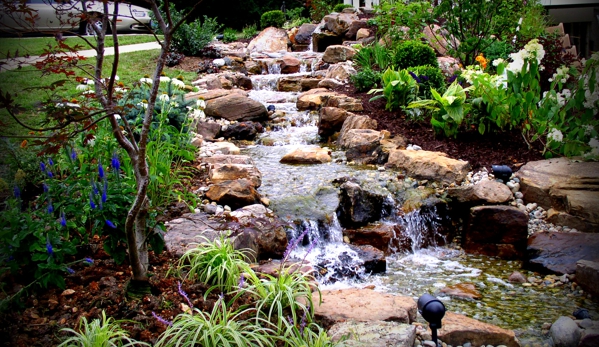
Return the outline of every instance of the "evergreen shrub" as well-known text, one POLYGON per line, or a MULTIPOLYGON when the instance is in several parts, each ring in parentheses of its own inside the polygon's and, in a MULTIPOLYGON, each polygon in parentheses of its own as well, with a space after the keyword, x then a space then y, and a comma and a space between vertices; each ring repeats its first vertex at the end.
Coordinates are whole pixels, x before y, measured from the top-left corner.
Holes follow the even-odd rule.
POLYGON ((272 10, 274 11, 269 11, 262 14, 260 22, 262 27, 263 28, 270 27, 274 27, 281 28, 284 24, 286 20, 286 16, 285 15, 282 11, 278 10, 272 10))
POLYGON ((397 69, 405 69, 409 67, 425 65, 438 66, 437 58, 433 49, 429 46, 419 41, 411 40, 407 40, 398 44, 395 48, 394 64, 397 69))

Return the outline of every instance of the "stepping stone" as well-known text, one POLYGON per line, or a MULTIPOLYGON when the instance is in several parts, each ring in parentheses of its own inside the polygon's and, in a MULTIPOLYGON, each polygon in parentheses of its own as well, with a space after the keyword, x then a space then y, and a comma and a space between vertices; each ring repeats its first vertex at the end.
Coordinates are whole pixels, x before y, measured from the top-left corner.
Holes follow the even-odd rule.
POLYGON ((338 344, 339 347, 385 347, 389 346, 404 347, 410 347, 414 346, 416 334, 416 326, 403 323, 378 321, 372 322, 363 322, 349 321, 336 324, 329 329, 328 333, 332 338, 333 341, 338 341, 344 336, 349 336, 348 339, 338 344))

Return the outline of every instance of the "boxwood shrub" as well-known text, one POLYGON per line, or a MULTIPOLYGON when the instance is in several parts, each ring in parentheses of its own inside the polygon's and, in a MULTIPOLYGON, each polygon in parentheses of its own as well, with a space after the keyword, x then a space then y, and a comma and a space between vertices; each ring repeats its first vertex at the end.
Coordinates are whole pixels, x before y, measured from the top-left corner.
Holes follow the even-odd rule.
POLYGON ((420 66, 425 65, 438 66, 437 58, 433 49, 429 46, 419 41, 411 40, 407 40, 399 43, 395 48, 394 64, 398 70, 414 66, 420 66))
POLYGON ((264 13, 261 17, 261 24, 262 28, 270 27, 274 27, 281 28, 285 22, 286 18, 285 13, 279 10, 272 10, 274 11, 269 11, 264 13))

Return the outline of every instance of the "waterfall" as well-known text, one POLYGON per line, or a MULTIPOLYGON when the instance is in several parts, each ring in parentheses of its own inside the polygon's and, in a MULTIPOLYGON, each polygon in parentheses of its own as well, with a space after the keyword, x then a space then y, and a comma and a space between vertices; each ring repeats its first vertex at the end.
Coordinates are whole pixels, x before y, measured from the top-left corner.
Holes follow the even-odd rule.
POLYGON ((395 216, 391 221, 398 225, 400 230, 394 229, 394 235, 390 241, 389 248, 394 253, 405 251, 407 243, 413 254, 421 249, 429 246, 438 247, 437 240, 445 238, 440 234, 441 228, 441 219, 435 206, 431 207, 424 207, 405 214, 395 216))
POLYGON ((278 75, 281 74, 281 65, 278 63, 271 63, 267 65, 268 74, 278 75))

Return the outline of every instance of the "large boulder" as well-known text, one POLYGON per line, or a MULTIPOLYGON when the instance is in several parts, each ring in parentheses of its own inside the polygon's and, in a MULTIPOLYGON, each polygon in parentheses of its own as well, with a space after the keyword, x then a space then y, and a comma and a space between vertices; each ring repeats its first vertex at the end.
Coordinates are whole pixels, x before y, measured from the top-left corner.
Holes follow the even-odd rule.
POLYGON ((310 42, 313 33, 317 26, 316 24, 309 23, 305 23, 300 26, 298 31, 295 35, 295 41, 299 44, 308 45, 310 42))
POLYGON ((353 13, 332 13, 323 17, 322 23, 324 23, 324 28, 338 36, 344 36, 347 32, 354 21, 358 21, 359 19, 358 15, 353 13))
POLYGON ((278 91, 289 92, 298 92, 302 91, 302 83, 303 77, 299 76, 285 76, 287 77, 282 77, 278 79, 277 84, 277 89, 278 91))
POLYGON ((201 135, 205 139, 214 139, 218 138, 218 136, 221 130, 221 125, 213 121, 212 122, 204 121, 197 121, 195 124, 195 132, 201 135))
POLYGON ((465 178, 470 167, 469 163, 465 161, 448 158, 446 153, 420 150, 390 150, 388 161, 386 165, 388 168, 405 170, 408 176, 420 179, 431 180, 448 184, 462 182, 465 178))
POLYGON ((522 259, 526 253, 526 246, 528 234, 528 217, 526 213, 515 207, 509 206, 499 205, 497 206, 478 206, 470 209, 470 217, 464 234, 463 243, 463 247, 466 252, 491 256, 495 256, 507 259, 522 259))
POLYGON ((404 347, 410 347, 414 346, 416 335, 416 326, 408 324, 396 322, 375 321, 367 322, 346 321, 334 325, 329 329, 328 334, 333 341, 339 341, 344 335, 349 338, 341 342, 336 346, 343 347, 385 347, 389 346, 404 347))
POLYGON ((356 98, 350 97, 345 95, 341 95, 337 94, 338 95, 334 95, 327 100, 326 105, 328 107, 335 107, 343 109, 348 111, 355 112, 363 110, 363 106, 361 100, 356 98))
POLYGON ((551 222, 557 222, 587 232, 599 232, 599 162, 582 162, 566 158, 551 159, 530 162, 521 167, 516 175, 520 180, 520 191, 524 194, 524 202, 535 202, 547 210, 553 209, 551 222))
POLYGON ((346 156, 347 160, 361 165, 370 164, 381 164, 387 159, 380 145, 381 136, 381 132, 370 129, 351 129, 344 134, 344 147, 346 150, 346 156))
POLYGON ((234 93, 224 96, 209 100, 206 101, 205 115, 217 118, 223 118, 232 121, 266 121, 268 118, 268 114, 266 108, 262 103, 234 93))
POLYGON ((339 45, 343 43, 343 38, 334 34, 334 33, 324 30, 326 31, 315 31, 312 35, 312 39, 313 51, 318 52, 324 52, 328 46, 333 45, 339 45))
POLYGON ((424 35, 430 46, 434 49, 441 55, 446 55, 449 49, 456 48, 458 43, 458 41, 452 38, 447 31, 441 29, 441 27, 435 24, 430 27, 425 25, 424 31, 424 35))
POLYGON ((508 202, 512 197, 512 192, 505 184, 490 180, 483 180, 474 185, 468 186, 462 186, 448 189, 448 196, 460 203, 464 203, 479 204, 483 203, 488 204, 500 204, 508 202))
POLYGON ((517 339, 516 339, 514 331, 500 328, 490 324, 481 322, 463 315, 450 312, 446 312, 442 322, 442 327, 438 331, 438 338, 448 345, 459 346, 469 343, 473 346, 491 345, 496 346, 503 345, 509 347, 521 347, 517 339))
POLYGON ((260 133, 264 130, 261 124, 257 122, 247 121, 242 121, 244 122, 234 123, 229 125, 219 134, 223 137, 227 139, 243 140, 247 140, 251 141, 255 139, 258 133, 260 133))
POLYGON ((297 58, 293 56, 289 55, 285 55, 280 61, 281 73, 285 74, 289 74, 296 73, 300 71, 301 61, 297 58))
POLYGON ((368 26, 367 21, 366 19, 362 19, 360 20, 355 20, 351 22, 349 27, 346 33, 345 34, 345 38, 349 40, 360 40, 359 36, 358 38, 358 33, 362 30, 368 30, 363 28, 369 27, 368 26))
POLYGON ((455 58, 447 56, 437 57, 437 60, 438 64, 444 76, 449 77, 456 75, 456 74, 463 69, 461 69, 459 60, 455 58))
POLYGON ((165 246, 167 250, 177 257, 181 257, 186 251, 196 247, 197 244, 208 240, 216 240, 225 231, 219 230, 220 221, 210 218, 210 216, 202 212, 196 213, 185 214, 179 218, 170 221, 165 224, 167 232, 164 237, 165 246))
POLYGON ((285 155, 280 159, 280 163, 291 164, 319 164, 326 163, 331 161, 331 157, 328 150, 323 148, 317 147, 300 147, 285 155))
POLYGON ((343 227, 359 227, 371 222, 380 220, 381 216, 390 212, 391 207, 388 202, 388 191, 379 191, 372 189, 363 188, 357 183, 351 181, 347 181, 340 185, 341 192, 340 195, 340 204, 337 212, 339 221, 343 227))
POLYGON ((227 205, 234 209, 240 208, 249 205, 260 203, 261 196, 256 190, 253 182, 247 179, 235 179, 237 180, 224 181, 211 185, 205 195, 209 199, 223 205, 227 205))
POLYGON ((595 233, 568 233, 546 232, 536 233, 529 238, 527 250, 528 254, 528 260, 525 265, 532 270, 546 273, 569 274, 575 273, 576 269, 576 263, 580 260, 585 260, 595 262, 599 262, 599 234, 595 233))
POLYGON ((209 175, 211 182, 215 184, 220 182, 241 179, 247 179, 251 181, 253 186, 257 189, 261 184, 261 172, 252 164, 215 163, 209 166, 209 175))
POLYGON ((337 143, 342 148, 346 147, 349 143, 347 134, 350 130, 355 129, 370 129, 375 130, 377 127, 377 121, 367 116, 359 115, 351 115, 346 118, 342 125, 337 143))
POLYGON ((343 109, 335 107, 324 107, 320 109, 319 115, 318 128, 318 133, 321 137, 326 138, 341 130, 343 124, 346 119, 353 114, 343 109))
POLYGON ((395 225, 390 224, 372 223, 357 229, 348 228, 344 230, 344 236, 347 236, 351 244, 360 245, 369 245, 373 246, 387 254, 391 253, 389 247, 391 241, 398 232, 395 225))
POLYGON ((328 90, 324 88, 319 88, 310 90, 299 95, 297 101, 296 105, 299 110, 317 110, 321 108, 331 96, 336 95, 336 93, 328 90))
POLYGON ((316 221, 325 225, 334 219, 334 215, 339 205, 338 189, 331 186, 319 187, 314 194, 308 195, 294 195, 281 198, 273 198, 270 206, 280 217, 293 221, 300 221, 311 220, 316 221))
POLYGON ((327 63, 333 64, 346 61, 351 60, 356 53, 356 50, 350 47, 342 45, 334 45, 327 47, 322 57, 322 60, 327 63))
POLYGON ((576 280, 577 284, 581 286, 585 292, 591 293, 595 297, 599 297, 599 288, 597 285, 599 282, 599 262, 593 261, 583 260, 579 260, 576 264, 576 280))
POLYGON ((552 324, 549 332, 552 338, 555 347, 578 347, 581 335, 580 329, 574 320, 573 321, 570 317, 562 316, 552 324))
POLYGON ((409 297, 377 292, 367 289, 346 289, 342 290, 324 290, 321 292, 322 300, 319 304, 319 292, 313 293, 314 313, 316 320, 321 322, 325 326, 330 326, 336 323, 351 320, 360 322, 379 321, 390 321, 411 324, 416 318, 416 303, 413 298, 409 297))
POLYGON ((273 27, 269 27, 265 29, 256 37, 249 43, 247 49, 252 52, 272 52, 287 51, 289 46, 291 45, 291 41, 290 41, 286 31, 283 29, 273 27))
POLYGON ((325 78, 330 78, 335 79, 342 82, 348 82, 351 76, 356 74, 357 72, 351 64, 352 63, 345 62, 341 63, 334 64, 329 66, 325 75, 325 78))

